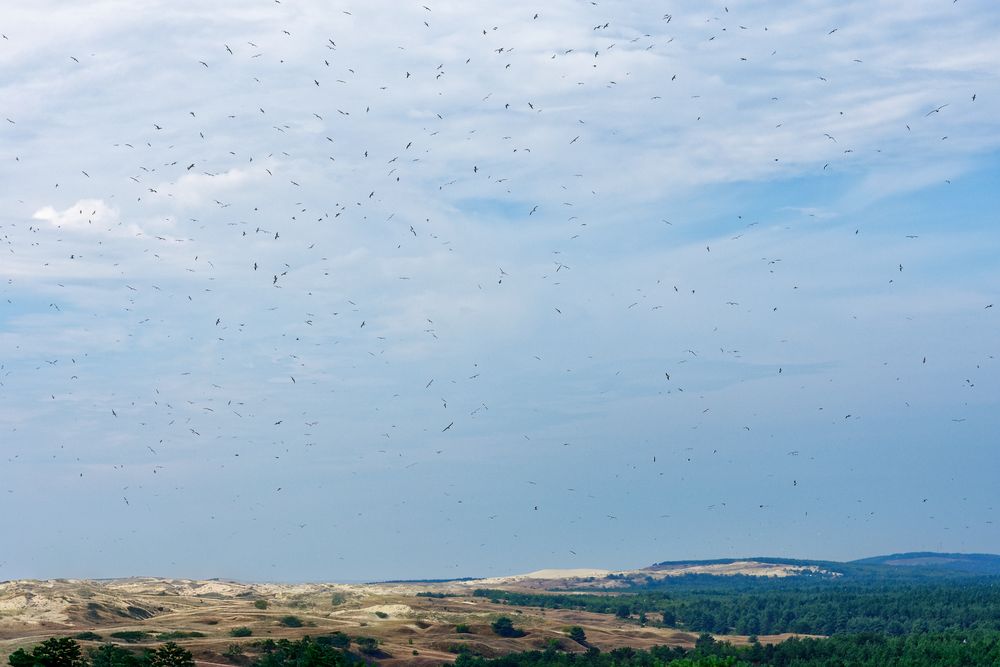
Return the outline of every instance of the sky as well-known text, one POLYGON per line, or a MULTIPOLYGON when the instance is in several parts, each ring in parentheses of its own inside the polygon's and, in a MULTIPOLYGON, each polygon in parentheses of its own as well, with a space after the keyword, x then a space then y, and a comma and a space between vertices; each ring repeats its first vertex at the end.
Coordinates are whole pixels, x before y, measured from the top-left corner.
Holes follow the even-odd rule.
POLYGON ((658 561, 762 555, 844 560, 900 551, 1000 552, 997 434, 1000 430, 1000 6, 990 0, 691 1, 225 0, 99 0, 83 3, 41 1, 5 8, 0 22, 0 530, 0 579, 139 575, 272 581, 348 581, 504 575, 551 567, 638 568, 658 561))

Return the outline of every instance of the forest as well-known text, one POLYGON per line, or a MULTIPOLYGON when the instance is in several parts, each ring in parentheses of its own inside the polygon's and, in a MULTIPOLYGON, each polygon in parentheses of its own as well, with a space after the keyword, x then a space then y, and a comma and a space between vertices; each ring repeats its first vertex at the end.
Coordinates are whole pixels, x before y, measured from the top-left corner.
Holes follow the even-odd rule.
POLYGON ((800 584, 796 587, 784 582, 754 586, 758 590, 732 590, 731 585, 711 587, 703 586, 700 581, 689 587, 677 585, 669 591, 655 591, 609 595, 603 594, 526 593, 491 589, 477 589, 473 594, 501 604, 547 608, 568 608, 616 615, 623 619, 645 624, 682 628, 690 631, 750 635, 789 633, 825 635, 868 633, 881 633, 893 636, 915 633, 976 630, 1000 631, 1000 581, 994 578, 979 578, 938 583, 907 583, 833 586, 800 584))
POLYGON ((946 665, 951 666, 987 667, 1000 665, 1000 632, 975 632, 971 633, 941 633, 890 637, 874 634, 847 635, 824 639, 790 639, 775 645, 753 644, 744 648, 716 641, 706 634, 700 637, 695 648, 688 650, 678 647, 655 647, 647 651, 626 648, 605 652, 591 650, 585 653, 562 653, 552 649, 515 654, 495 659, 488 659, 461 654, 455 662, 456 667, 555 667, 559 666, 602 667, 845 667, 917 667, 946 665))
MULTIPOLYGON (((546 650, 518 653, 491 659, 460 651, 456 658, 455 667, 537 667, 560 666, 600 667, 786 667, 920 667, 938 665, 979 667, 1000 666, 1000 632, 975 631, 917 634, 895 637, 871 633, 844 635, 821 639, 791 638, 777 644, 763 645, 755 641, 748 646, 738 647, 702 634, 692 649, 662 646, 644 650, 622 648, 604 652, 588 645, 583 636, 575 640, 588 650, 581 652, 567 652, 563 643, 552 641, 546 650)), ((31 651, 20 649, 8 658, 10 667, 196 667, 191 653, 171 642, 139 652, 107 643, 86 653, 73 638, 53 638, 33 647, 31 651)), ((251 658, 240 651, 226 657, 234 664, 249 667, 330 667, 366 663, 388 655, 380 652, 377 643, 359 638, 353 642, 356 653, 350 650, 352 642, 340 636, 254 642, 255 655, 251 658)))

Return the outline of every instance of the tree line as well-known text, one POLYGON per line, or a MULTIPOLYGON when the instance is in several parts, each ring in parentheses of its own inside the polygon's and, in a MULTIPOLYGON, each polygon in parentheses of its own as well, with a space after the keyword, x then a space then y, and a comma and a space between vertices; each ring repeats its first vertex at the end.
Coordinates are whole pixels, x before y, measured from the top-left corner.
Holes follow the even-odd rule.
POLYGON ((824 639, 789 639, 775 645, 762 645, 756 642, 743 648, 716 641, 709 635, 701 635, 694 649, 660 646, 645 650, 622 648, 603 653, 592 647, 584 653, 566 653, 553 648, 509 655, 491 660, 466 653, 458 656, 454 667, 845 667, 937 667, 941 665, 979 667, 1000 666, 1000 632, 972 632, 968 633, 937 633, 896 637, 874 634, 843 635, 824 639))
MULTIPOLYGON (((232 644, 223 656, 236 665, 252 665, 256 667, 337 667, 363 662, 363 657, 383 657, 378 640, 370 637, 349 637, 343 633, 337 632, 315 638, 305 637, 299 640, 274 640, 268 639, 242 644, 232 644), (352 644, 361 656, 348 651, 352 644), (253 657, 245 653, 245 647, 253 650, 253 657)), ((8 657, 9 667, 196 667, 193 655, 186 649, 173 642, 167 642, 155 648, 133 649, 110 643, 104 644, 85 652, 75 639, 68 637, 50 638, 28 650, 20 648, 8 657)))
POLYGON ((690 631, 750 635, 789 633, 828 635, 872 632, 894 635, 962 630, 1000 630, 1000 584, 995 580, 973 582, 932 584, 899 584, 876 586, 811 587, 736 593, 726 590, 696 589, 610 595, 601 594, 528 593, 478 588, 473 595, 506 604, 546 608, 568 608, 616 615, 623 619, 669 627, 681 627, 690 631))

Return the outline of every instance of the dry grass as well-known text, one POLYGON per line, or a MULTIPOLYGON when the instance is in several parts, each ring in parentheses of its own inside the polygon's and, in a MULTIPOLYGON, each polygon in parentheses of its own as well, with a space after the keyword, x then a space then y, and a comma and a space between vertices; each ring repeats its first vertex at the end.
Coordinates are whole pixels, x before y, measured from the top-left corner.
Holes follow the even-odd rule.
MULTIPOLYGON (((696 635, 676 630, 637 626, 608 615, 568 610, 544 610, 501 605, 471 596, 471 589, 488 582, 437 584, 348 585, 330 584, 277 585, 211 581, 205 582, 146 578, 108 581, 19 581, 0 584, 0 662, 19 647, 31 645, 53 636, 65 636, 87 631, 99 633, 107 641, 112 632, 141 630, 150 634, 149 640, 131 646, 156 646, 156 634, 179 631, 204 633, 204 637, 175 640, 193 652, 200 664, 233 666, 222 655, 231 643, 247 645, 258 639, 300 638, 337 632, 378 638, 388 656, 380 664, 437 665, 455 658, 454 650, 461 644, 482 655, 493 656, 545 647, 554 638, 568 651, 585 650, 565 636, 567 626, 583 626, 590 644, 606 650, 624 646, 647 648, 656 645, 693 646, 696 635), (503 613, 527 633, 521 638, 501 638, 491 633, 490 622, 503 613), (304 621, 301 628, 285 628, 279 620, 291 614, 304 621), (415 596, 418 591, 450 592, 456 597, 432 598, 415 596), (249 627, 253 636, 236 639, 228 634, 235 627, 249 627), (467 624, 472 632, 460 634, 454 628, 459 623, 467 624), (255 600, 267 600, 267 609, 255 608, 255 600), (341 605, 331 603, 335 594, 346 599, 341 605)), ((735 643, 745 643, 744 637, 724 637, 735 643)), ((780 641, 783 637, 760 637, 761 641, 780 641)), ((80 641, 86 648, 99 642, 80 641)), ((528 578, 532 584, 541 578, 528 578)))

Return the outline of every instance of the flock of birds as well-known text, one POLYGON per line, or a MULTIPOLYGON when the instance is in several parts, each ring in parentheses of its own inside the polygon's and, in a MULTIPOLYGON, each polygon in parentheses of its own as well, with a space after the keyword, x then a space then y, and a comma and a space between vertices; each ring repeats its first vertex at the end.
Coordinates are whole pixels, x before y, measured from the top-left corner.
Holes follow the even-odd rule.
MULTIPOLYGON (((308 528, 329 532, 374 520, 404 534, 408 524, 442 530, 444 544, 459 544, 462 521, 508 522, 477 547, 490 549, 527 531, 560 558, 588 551, 574 531, 632 513, 618 539, 633 537, 638 516, 658 519, 739 510, 765 532, 775 525, 759 514, 795 498, 808 524, 808 508, 828 502, 795 495, 822 481, 820 447, 783 445, 781 408, 767 408, 756 382, 802 383, 773 393, 791 411, 804 409, 794 396, 824 396, 823 366, 774 352, 809 316, 778 311, 810 286, 809 267, 767 249, 795 247, 761 211, 720 216, 703 231, 671 212, 654 215, 631 191, 698 178, 670 171, 671 160, 629 159, 648 119, 662 119, 662 131, 697 135, 729 101, 700 94, 744 85, 728 68, 726 81, 685 81, 691 69, 676 53, 712 59, 718 44, 750 40, 735 64, 796 78, 796 96, 831 82, 825 72, 799 73, 780 50, 784 32, 748 22, 738 6, 700 9, 697 17, 633 7, 620 23, 598 2, 573 3, 577 13, 498 10, 496 23, 450 4, 398 8, 405 44, 381 53, 385 38, 366 20, 389 9, 316 7, 277 0, 245 11, 263 16, 216 44, 171 50, 168 71, 144 78, 100 52, 47 53, 51 85, 70 86, 83 109, 43 107, 5 119, 6 177, 30 186, 0 218, 4 314, 0 318, 0 408, 8 414, 6 470, 56 470, 65 492, 95 476, 79 497, 83 506, 115 499, 129 510, 170 521, 172 499, 186 498, 219 524, 244 514, 289 540, 308 528), (739 497, 695 506, 682 497, 714 471, 751 466, 765 456, 775 472, 739 497), (61 146, 57 159, 18 152, 61 123, 63 134, 108 143, 61 146), (101 98, 66 81, 121 83, 126 108, 106 109, 101 98), (677 262, 693 272, 661 266, 651 248, 678 244, 677 262), (553 546, 526 524, 549 509, 553 546), (742 346, 756 328, 772 342, 761 356, 742 346), (459 51, 455 24, 476 36, 472 50, 459 51), (106 113, 122 115, 112 128, 90 129, 106 113), (648 509, 649 500, 663 494, 675 507, 648 509), (331 521, 323 497, 344 516, 331 521), (752 397, 748 410, 724 404, 752 397), (666 341, 657 359, 650 337, 666 341), (559 48, 535 48, 546 37, 559 48)), ((848 100, 809 133, 826 157, 812 166, 773 151, 797 146, 755 127, 734 129, 733 160, 756 160, 752 181, 800 172, 833 178, 856 165, 854 112, 848 100)), ((910 134, 941 134, 948 113, 982 103, 973 89, 964 97, 922 107, 894 129, 894 156, 910 134)), ((801 424, 835 429, 861 420, 865 406, 835 399, 801 424)), ((841 25, 816 30, 815 48, 860 69, 866 60, 840 50, 841 25)), ((993 357, 985 353, 962 369, 960 392, 991 378, 993 357)), ((858 498, 844 521, 875 521, 878 503, 858 498)), ((880 290, 907 277, 910 261, 890 260, 880 290)), ((872 368, 873 376, 910 373, 935 361, 926 350, 905 370, 872 368)), ((780 116, 786 91, 762 87, 757 93, 780 116)), ((25 492, 7 477, 3 503, 13 508, 25 492)), ((0 46, 29 41, 32 34, 4 31, 0 46)), ((845 322, 843 335, 863 337, 872 332, 845 322)), ((865 161, 877 161, 880 148, 865 146, 865 161)), ((229 539, 246 529, 217 528, 229 539)))

